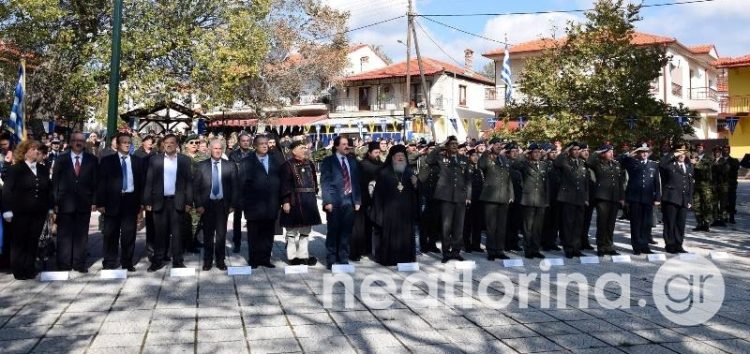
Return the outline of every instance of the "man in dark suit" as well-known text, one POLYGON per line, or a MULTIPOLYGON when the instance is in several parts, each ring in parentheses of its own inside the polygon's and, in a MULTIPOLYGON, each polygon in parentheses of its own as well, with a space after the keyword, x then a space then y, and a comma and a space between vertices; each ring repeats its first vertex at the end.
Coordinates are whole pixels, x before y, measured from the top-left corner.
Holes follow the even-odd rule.
MULTIPOLYGON (((144 176, 149 165, 149 159, 156 154, 156 149, 154 148, 155 138, 151 135, 146 135, 141 142, 141 146, 135 151, 133 155, 142 159, 144 170, 143 172, 144 176)), ((146 246, 146 254, 150 262, 152 260, 154 252, 155 226, 152 211, 145 211, 146 246)), ((141 194, 138 198, 142 198, 141 194)))
POLYGON ((149 272, 157 271, 163 267, 163 263, 167 256, 167 245, 171 244, 173 268, 183 268, 183 245, 181 231, 181 225, 185 213, 190 211, 193 201, 193 186, 190 157, 177 153, 177 136, 168 133, 162 140, 164 153, 153 156, 149 162, 144 189, 143 203, 147 211, 154 211, 155 235, 155 252, 149 272))
POLYGON ((440 202, 440 216, 442 220, 442 244, 443 258, 441 262, 445 263, 452 259, 463 261, 460 251, 463 240, 463 227, 465 216, 466 206, 470 205, 472 192, 471 174, 469 170, 469 164, 465 157, 458 155, 458 142, 455 136, 450 136, 440 147, 428 154, 426 163, 439 167, 439 175, 433 197, 440 202))
POLYGON ((584 161, 579 157, 580 151, 580 145, 572 141, 561 155, 556 158, 553 165, 560 170, 560 182, 557 200, 562 203, 562 213, 563 247, 566 258, 579 257, 585 255, 580 251, 581 243, 581 234, 583 230, 585 208, 589 203, 589 173, 584 161))
POLYGON ((94 209, 97 177, 98 160, 95 156, 85 151, 85 139, 83 133, 77 132, 70 135, 70 152, 60 156, 56 162, 52 177, 52 190, 58 227, 57 244, 57 266, 59 270, 67 271, 73 269, 82 273, 88 273, 86 264, 88 231, 91 213, 94 209))
POLYGON ((204 235, 204 261, 202 269, 206 271, 211 270, 215 256, 217 269, 223 270, 227 269, 225 261, 226 237, 228 215, 233 211, 233 207, 237 204, 237 186, 238 177, 236 164, 231 161, 222 159, 223 150, 223 144, 220 140, 216 139, 211 141, 209 146, 210 158, 197 163, 194 178, 194 202, 197 213, 201 216, 204 235))
POLYGON ((247 223, 247 230, 249 250, 249 256, 248 260, 251 267, 256 268, 260 266, 271 268, 276 268, 270 260, 272 252, 276 220, 279 214, 280 206, 280 173, 279 168, 282 162, 277 156, 269 153, 268 137, 264 135, 257 135, 253 142, 256 151, 250 154, 241 160, 240 169, 242 194, 241 207, 237 212, 243 209, 247 223))
POLYGON ((100 213, 104 216, 103 242, 104 246, 103 269, 115 269, 118 265, 118 250, 120 246, 122 250, 119 265, 131 272, 135 270, 133 261, 136 235, 137 216, 141 211, 141 201, 145 176, 145 171, 142 159, 136 156, 130 156, 129 152, 132 138, 128 133, 118 133, 116 138, 117 146, 117 153, 103 157, 100 162, 97 192, 97 202, 100 213))
POLYGON ((331 268, 333 264, 348 264, 349 258, 349 239, 352 232, 354 220, 354 211, 359 210, 361 203, 359 184, 359 175, 356 160, 348 155, 348 139, 343 136, 337 136, 334 140, 335 153, 325 158, 321 163, 321 190, 324 210, 327 215, 328 232, 326 237, 327 259, 327 268, 331 268))
POLYGON ((651 239, 651 230, 653 226, 653 206, 660 206, 661 196, 661 187, 659 175, 659 167, 657 163, 648 159, 651 150, 648 144, 644 143, 631 154, 626 154, 620 158, 621 163, 626 170, 629 176, 625 193, 625 199, 628 204, 630 211, 631 244, 634 254, 653 254, 648 245, 651 239))
MULTIPOLYGON (((251 144, 251 138, 249 134, 243 132, 243 133, 239 135, 238 140, 239 147, 233 150, 228 157, 230 161, 234 162, 239 170, 241 170, 241 161, 252 153, 251 144)), ((242 228, 241 222, 243 209, 239 208, 235 210, 233 217, 233 235, 232 240, 234 253, 238 253, 240 252, 242 228)))
POLYGON ((665 250, 669 253, 687 253, 682 246, 684 238, 686 218, 688 209, 692 208, 694 186, 693 173, 694 170, 692 164, 686 161, 686 155, 690 153, 686 146, 682 145, 675 149, 673 158, 664 158, 660 163, 659 169, 662 183, 662 208, 664 227, 663 234, 665 242, 665 250))

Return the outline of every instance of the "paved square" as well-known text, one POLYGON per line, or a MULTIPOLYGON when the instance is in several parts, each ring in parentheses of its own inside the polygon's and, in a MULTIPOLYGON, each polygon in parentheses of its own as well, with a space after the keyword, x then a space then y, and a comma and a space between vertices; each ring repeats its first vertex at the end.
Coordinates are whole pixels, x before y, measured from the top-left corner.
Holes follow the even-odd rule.
MULTIPOLYGON (((155 273, 146 273, 147 264, 143 257, 127 280, 100 280, 102 237, 96 230, 96 215, 92 219, 89 253, 90 274, 72 274, 72 280, 60 282, 16 281, 8 274, 0 274, 0 353, 254 353, 322 352, 331 353, 489 353, 566 352, 597 353, 727 353, 750 352, 750 260, 750 182, 740 183, 738 224, 704 233, 688 232, 685 247, 691 252, 707 257, 713 252, 728 252, 730 259, 712 261, 721 271, 725 285, 725 299, 717 314, 699 326, 681 326, 664 317, 656 307, 652 293, 654 275, 661 265, 630 253, 628 221, 618 221, 615 242, 621 252, 631 256, 631 263, 612 263, 610 257, 600 258, 601 264, 581 264, 576 258, 545 270, 538 260, 524 260, 525 267, 503 268, 500 262, 488 262, 485 254, 465 253, 466 259, 477 263, 468 280, 465 276, 449 286, 442 278, 436 290, 423 281, 411 283, 411 300, 403 296, 402 286, 413 273, 398 273, 395 268, 381 267, 367 258, 355 264, 357 271, 352 277, 353 289, 338 285, 333 289, 333 306, 324 308, 325 267, 319 264, 303 275, 284 275, 284 238, 277 236, 274 248, 275 269, 256 268, 250 276, 230 277, 216 269, 203 273, 200 255, 187 255, 186 264, 197 269, 194 277, 170 278, 168 268, 155 273), (609 300, 621 298, 628 292, 612 284, 596 285, 596 279, 609 271, 630 275, 629 308, 609 309, 596 301, 595 291, 602 292, 609 300), (535 273, 527 294, 513 293, 503 308, 496 308, 492 302, 502 300, 509 289, 496 282, 485 288, 480 281, 489 275, 505 275, 519 288, 521 276, 535 273), (588 282, 581 288, 574 283, 558 291, 559 275, 580 273, 588 282), (377 277, 374 287, 362 288, 368 277, 377 277), (398 290, 388 289, 387 282, 393 282, 398 290), (479 297, 479 290, 486 290, 487 298, 479 297), (450 295, 462 301, 450 304, 450 295), (587 300, 589 306, 581 306, 580 299, 587 300)), ((452 263, 442 264, 436 254, 418 255, 421 276, 458 275, 452 263)), ((319 258, 324 258, 324 225, 316 227, 309 250, 319 258)), ((246 266, 247 244, 243 245, 241 254, 232 254, 229 246, 229 265, 246 266)), ((658 251, 664 251, 660 224, 654 230, 658 251)), ((144 231, 140 231, 136 254, 143 255, 144 231)), ((688 231, 694 226, 692 212, 688 219, 688 231)), ((550 257, 562 257, 562 252, 547 252, 550 257)))

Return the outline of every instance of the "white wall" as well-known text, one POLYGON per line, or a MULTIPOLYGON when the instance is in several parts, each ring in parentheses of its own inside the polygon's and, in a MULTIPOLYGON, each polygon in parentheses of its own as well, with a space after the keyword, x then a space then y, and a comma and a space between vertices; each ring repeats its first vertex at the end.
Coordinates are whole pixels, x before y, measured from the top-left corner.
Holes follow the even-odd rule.
POLYGON ((347 67, 345 70, 345 75, 348 76, 355 75, 364 72, 379 69, 387 66, 387 65, 380 56, 375 53, 370 46, 365 46, 363 47, 351 52, 347 56, 347 67), (360 60, 364 57, 367 57, 367 62, 364 63, 360 60))

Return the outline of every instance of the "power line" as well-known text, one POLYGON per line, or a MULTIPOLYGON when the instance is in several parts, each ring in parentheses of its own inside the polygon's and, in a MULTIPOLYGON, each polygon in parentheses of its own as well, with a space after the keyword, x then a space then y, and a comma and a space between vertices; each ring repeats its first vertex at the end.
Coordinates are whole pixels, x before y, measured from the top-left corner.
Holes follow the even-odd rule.
POLYGON ((315 38, 315 40, 325 39, 339 35, 347 34, 348 33, 367 28, 382 24, 389 22, 406 17, 406 15, 401 15, 396 17, 395 17, 376 22, 370 24, 357 27, 343 31, 332 34, 319 37, 315 38))
POLYGON ((468 35, 494 42, 504 45, 510 45, 509 43, 491 38, 485 36, 470 32, 464 30, 444 23, 433 19, 429 17, 425 17, 422 15, 417 15, 422 17, 425 19, 435 23, 452 29, 468 35))
POLYGON ((452 56, 445 51, 429 34, 426 30, 419 22, 415 21, 414 20, 415 23, 431 42, 444 54, 449 58, 455 62, 458 66, 462 66, 463 64, 461 63, 452 56))
MULTIPOLYGON (((556 10, 554 10, 523 12, 489 13, 458 14, 420 14, 415 16, 428 17, 467 17, 490 16, 502 16, 525 15, 551 14, 556 13, 579 13, 594 10, 591 8, 587 9, 556 10)), ((702 3, 713 2, 717 0, 691 0, 687 1, 681 1, 665 3, 651 4, 642 4, 640 8, 652 8, 702 3)))

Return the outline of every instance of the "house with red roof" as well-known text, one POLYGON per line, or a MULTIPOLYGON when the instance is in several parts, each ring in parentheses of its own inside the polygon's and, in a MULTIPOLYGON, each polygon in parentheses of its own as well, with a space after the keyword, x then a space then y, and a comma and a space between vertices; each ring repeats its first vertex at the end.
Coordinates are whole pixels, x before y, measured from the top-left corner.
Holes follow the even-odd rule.
MULTIPOLYGON (((681 103, 700 114, 702 119, 696 120, 694 127, 696 132, 693 138, 704 139, 715 139, 720 137, 718 121, 722 99, 726 96, 726 78, 721 70, 712 65, 719 57, 714 45, 687 46, 674 38, 639 32, 635 32, 631 39, 631 44, 639 46, 662 46, 671 59, 663 68, 660 77, 652 82, 651 92, 654 97, 676 106, 681 103)), ((542 55, 546 51, 565 43, 566 38, 553 39, 543 38, 514 45, 509 48, 510 59, 514 85, 523 71, 528 58, 542 55)), ((485 108, 494 112, 501 112, 505 104, 504 99, 505 85, 499 76, 502 69, 505 48, 499 48, 482 55, 495 61, 496 70, 495 87, 488 90, 485 102, 485 108)), ((522 98, 522 93, 514 86, 514 99, 522 98)))
MULTIPOLYGON (((385 132, 379 124, 363 124, 364 134, 376 138, 382 137, 400 140, 406 106, 413 119, 407 122, 407 131, 412 133, 411 138, 424 137, 431 138, 426 106, 428 99, 423 93, 418 62, 415 57, 408 64, 404 61, 381 68, 344 77, 331 98, 331 119, 344 119, 359 129, 357 125, 360 121, 385 120, 400 122, 386 127, 385 132), (410 89, 406 89, 406 75, 411 76, 410 89)), ((494 81, 470 69, 474 51, 467 50, 464 67, 429 58, 422 57, 425 78, 427 83, 430 107, 438 140, 444 139, 450 135, 456 135, 460 140, 469 137, 476 137, 481 130, 487 127, 487 119, 494 117, 493 113, 484 109, 484 91, 495 86, 494 81)))

